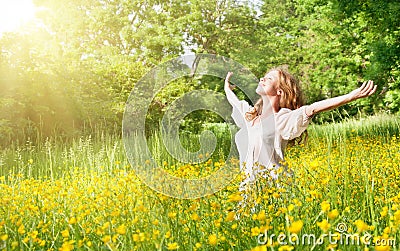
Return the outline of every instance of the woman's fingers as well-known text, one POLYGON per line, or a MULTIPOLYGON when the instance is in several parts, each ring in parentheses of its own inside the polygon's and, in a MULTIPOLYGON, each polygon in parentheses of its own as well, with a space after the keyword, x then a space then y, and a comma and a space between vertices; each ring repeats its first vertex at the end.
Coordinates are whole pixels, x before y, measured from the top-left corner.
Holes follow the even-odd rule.
POLYGON ((363 82, 361 86, 359 88, 360 92, 361 91, 365 88, 366 84, 366 80, 365 82, 363 82))
POLYGON ((374 85, 373 81, 369 80, 368 82, 364 82, 362 86, 360 88, 360 93, 361 97, 366 97, 371 95, 376 92, 377 87, 378 86, 374 85))
POLYGON ((374 85, 374 89, 373 87, 372 91, 368 94, 371 95, 376 92, 377 88, 377 85, 374 85))

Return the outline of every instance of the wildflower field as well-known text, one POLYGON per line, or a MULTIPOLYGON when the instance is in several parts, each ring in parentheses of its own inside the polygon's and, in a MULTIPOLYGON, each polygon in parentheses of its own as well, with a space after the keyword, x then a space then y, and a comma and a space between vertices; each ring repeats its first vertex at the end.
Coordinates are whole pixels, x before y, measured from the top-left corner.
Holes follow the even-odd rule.
MULTIPOLYGON (((127 160, 120 137, 101 134, 66 143, 54 138, 40 145, 28 142, 23 146, 12 146, 0 152, 0 250, 213 250, 399 250, 400 240, 400 157, 399 118, 394 116, 377 116, 328 125, 313 125, 309 127, 309 139, 306 145, 291 147, 286 153, 286 164, 294 174, 290 177, 283 175, 275 182, 267 179, 259 181, 247 196, 247 205, 238 206, 245 196, 238 191, 240 176, 224 189, 210 196, 193 200, 176 199, 159 194, 141 183, 127 160)), ((214 155, 203 163, 179 165, 166 158, 161 164, 175 175, 206 175, 226 164, 221 156, 214 155)))

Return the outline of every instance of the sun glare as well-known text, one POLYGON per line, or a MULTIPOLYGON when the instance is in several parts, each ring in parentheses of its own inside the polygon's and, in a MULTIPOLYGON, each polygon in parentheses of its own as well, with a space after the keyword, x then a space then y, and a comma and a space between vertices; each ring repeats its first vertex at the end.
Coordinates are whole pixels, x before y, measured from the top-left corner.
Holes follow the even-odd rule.
POLYGON ((33 19, 35 15, 35 7, 31 0, 0 0, 0 34, 4 32, 10 32, 14 31, 27 22, 33 19))

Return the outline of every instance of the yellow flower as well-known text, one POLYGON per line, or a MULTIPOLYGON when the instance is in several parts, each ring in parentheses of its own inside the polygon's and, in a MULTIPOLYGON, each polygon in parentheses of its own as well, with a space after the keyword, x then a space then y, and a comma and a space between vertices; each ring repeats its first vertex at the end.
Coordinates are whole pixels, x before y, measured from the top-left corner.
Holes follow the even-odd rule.
POLYGON ((381 212, 380 213, 381 217, 385 217, 388 213, 388 207, 386 206, 384 207, 383 207, 381 212))
POLYGON ((171 237, 171 232, 169 231, 167 231, 165 235, 166 240, 167 239, 171 237))
POLYGON ((293 222, 289 228, 288 229, 289 232, 294 233, 296 234, 300 232, 303 226, 303 222, 300 220, 293 222))
POLYGON ((227 215, 225 219, 225 221, 229 222, 234 220, 235 216, 236 213, 234 211, 230 211, 227 215))
POLYGON ((214 223, 215 227, 219 228, 221 225, 221 223, 222 219, 216 219, 218 220, 214 220, 214 223))
POLYGON ((258 246, 253 248, 253 249, 250 250, 253 251, 267 251, 267 245, 261 245, 263 246, 258 246))
POLYGON ((26 232, 24 226, 25 225, 20 225, 18 229, 18 233, 20 234, 24 234, 26 232))
POLYGON ((375 245, 375 251, 389 251, 391 250, 391 246, 385 245, 375 245))
POLYGON ((191 219, 195 221, 200 221, 200 218, 197 213, 193 213, 191 216, 191 219))
POLYGON ((286 246, 282 246, 278 248, 278 251, 290 251, 294 249, 294 247, 292 246, 284 245, 286 246))
POLYGON ((216 234, 211 234, 210 236, 209 234, 208 241, 209 244, 214 246, 218 244, 218 240, 216 234))
POLYGON ((257 216, 257 220, 262 221, 260 220, 265 220, 266 218, 265 210, 262 210, 257 216))
POLYGON ((391 230, 390 227, 386 227, 383 231, 384 234, 390 234, 391 230))
POLYGON ((45 246, 46 242, 45 240, 40 240, 39 245, 40 246, 42 247, 45 246))
POLYGON ((8 235, 6 234, 4 234, 0 236, 0 240, 5 241, 8 239, 8 235))
POLYGON ((71 217, 68 222, 68 224, 72 224, 71 225, 76 223, 77 221, 75 217, 71 217))
POLYGON ((168 243, 167 245, 167 249, 170 250, 175 250, 179 248, 178 244, 175 242, 173 243, 168 243))
POLYGON ((139 234, 136 234, 136 233, 132 235, 132 237, 134 242, 139 242, 140 240, 139 234))
POLYGON ((328 218, 332 220, 336 218, 339 214, 338 210, 336 209, 333 210, 328 213, 328 218))
POLYGON ((357 229, 358 232, 360 233, 365 231, 368 230, 368 226, 364 221, 360 220, 357 220, 353 223, 356 225, 357 229))
POLYGON ((319 167, 319 163, 318 160, 314 160, 310 163, 310 167, 314 169, 318 167, 319 167))
POLYGON ((230 195, 228 199, 228 202, 239 202, 243 200, 243 198, 239 193, 235 193, 235 194, 230 195))
POLYGON ((11 244, 11 246, 14 250, 17 246, 18 248, 19 243, 17 241, 13 241, 11 244))
POLYGON ((35 239, 37 237, 38 233, 38 230, 37 232, 36 230, 31 232, 27 235, 29 236, 33 239, 35 239))
POLYGON ((105 244, 111 241, 111 236, 109 235, 105 235, 102 239, 102 240, 105 244))
POLYGON ((60 248, 59 247, 59 251, 70 251, 74 249, 74 245, 73 245, 75 241, 73 240, 69 240, 71 241, 64 242, 60 248))
POLYGON ((62 231, 61 230, 61 234, 63 238, 68 238, 69 236, 69 231, 70 230, 66 229, 62 231))
POLYGON ((168 217, 172 219, 176 218, 177 213, 175 212, 169 212, 168 215, 168 217))
POLYGON ((323 212, 326 212, 330 210, 330 203, 326 201, 323 201, 321 204, 321 208, 323 212))
POLYGON ((318 222, 317 221, 317 226, 319 226, 323 232, 327 232, 331 225, 330 225, 326 219, 322 220, 324 221, 318 222))
POLYGON ((259 227, 253 227, 255 228, 251 228, 251 236, 258 236, 260 234, 260 230, 259 227))
POLYGON ((126 233, 126 228, 125 224, 123 224, 119 226, 116 230, 117 233, 121 235, 127 234, 126 233))

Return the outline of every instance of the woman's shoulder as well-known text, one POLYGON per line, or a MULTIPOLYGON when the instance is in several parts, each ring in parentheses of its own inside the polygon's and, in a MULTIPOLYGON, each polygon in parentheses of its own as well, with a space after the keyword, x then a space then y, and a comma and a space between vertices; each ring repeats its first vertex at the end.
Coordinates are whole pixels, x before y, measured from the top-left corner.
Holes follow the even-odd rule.
POLYGON ((275 118, 278 124, 279 123, 284 123, 289 120, 290 121, 302 121, 303 123, 304 124, 310 120, 311 120, 312 117, 309 117, 306 113, 306 109, 307 105, 305 105, 293 110, 288 108, 282 108, 276 113, 275 114, 275 118))
POLYGON ((293 110, 288 108, 280 108, 280 110, 276 113, 274 114, 278 116, 281 115, 290 114, 288 113, 295 115, 295 114, 298 115, 306 115, 306 113, 305 113, 307 105, 303 105, 305 106, 302 106, 298 108, 293 110))

